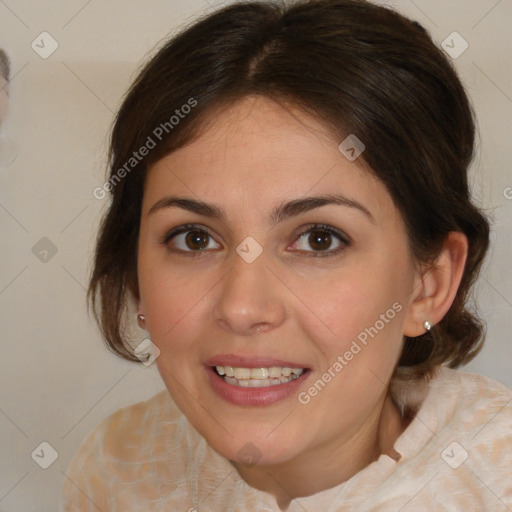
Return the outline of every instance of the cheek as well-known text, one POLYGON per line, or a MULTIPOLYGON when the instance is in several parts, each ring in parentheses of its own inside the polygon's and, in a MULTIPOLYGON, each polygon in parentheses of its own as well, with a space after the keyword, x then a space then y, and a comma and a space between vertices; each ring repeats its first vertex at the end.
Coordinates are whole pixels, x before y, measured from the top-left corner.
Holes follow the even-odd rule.
POLYGON ((345 339, 355 336, 365 328, 374 324, 397 300, 398 294, 391 289, 387 279, 381 277, 380 281, 363 268, 359 271, 353 268, 340 272, 316 286, 311 286, 311 282, 304 282, 302 290, 298 290, 298 295, 307 298, 306 302, 311 312, 323 326, 325 331, 338 338, 345 339))
POLYGON ((389 256, 388 261, 394 264, 379 262, 370 258, 361 258, 337 272, 328 280, 322 280, 316 287, 305 281, 297 292, 301 297, 307 297, 307 306, 312 313, 306 316, 313 319, 310 323, 302 318, 302 328, 324 354, 327 367, 335 362, 340 355, 353 367, 389 368, 394 365, 401 349, 405 293, 406 287, 394 269, 405 267, 396 266, 393 256, 389 256))
POLYGON ((186 340, 196 338, 202 323, 201 319, 207 306, 207 295, 209 290, 214 287, 215 281, 198 271, 193 274, 181 271, 167 262, 147 257, 142 251, 139 256, 139 284, 141 299, 147 319, 148 328, 152 341, 164 352, 169 345, 173 344, 173 350, 179 350, 185 348, 186 340), (179 339, 180 343, 175 342, 179 339))

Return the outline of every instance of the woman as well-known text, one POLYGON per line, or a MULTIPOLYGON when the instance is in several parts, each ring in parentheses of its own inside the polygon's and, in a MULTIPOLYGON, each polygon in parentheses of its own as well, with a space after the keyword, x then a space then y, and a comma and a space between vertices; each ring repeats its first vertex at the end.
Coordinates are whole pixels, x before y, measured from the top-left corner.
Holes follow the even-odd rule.
POLYGON ((470 361, 482 347, 483 326, 466 304, 488 246, 489 224, 471 200, 466 174, 474 149, 474 122, 466 94, 450 64, 422 27, 389 9, 358 0, 308 0, 285 7, 273 2, 251 2, 227 7, 205 17, 168 42, 140 73, 120 109, 112 134, 109 180, 95 194, 110 192, 113 200, 100 229, 89 293, 107 345, 123 358, 147 364, 140 349, 149 347, 167 389, 150 399, 113 413, 86 438, 65 476, 62 510, 294 511, 501 510, 512 507, 511 462, 512 392, 493 380, 451 369, 470 361), (141 344, 127 336, 131 308, 136 306, 138 323, 150 339, 141 344))

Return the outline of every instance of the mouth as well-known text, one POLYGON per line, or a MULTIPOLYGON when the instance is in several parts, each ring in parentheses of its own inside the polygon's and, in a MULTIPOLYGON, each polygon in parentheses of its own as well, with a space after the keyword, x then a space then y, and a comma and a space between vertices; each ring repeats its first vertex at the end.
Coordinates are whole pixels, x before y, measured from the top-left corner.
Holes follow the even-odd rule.
POLYGON ((291 397, 297 393, 311 373, 311 369, 299 363, 268 358, 248 358, 228 354, 212 358, 204 363, 211 389, 222 399, 236 405, 247 406, 260 406, 271 405, 291 397))

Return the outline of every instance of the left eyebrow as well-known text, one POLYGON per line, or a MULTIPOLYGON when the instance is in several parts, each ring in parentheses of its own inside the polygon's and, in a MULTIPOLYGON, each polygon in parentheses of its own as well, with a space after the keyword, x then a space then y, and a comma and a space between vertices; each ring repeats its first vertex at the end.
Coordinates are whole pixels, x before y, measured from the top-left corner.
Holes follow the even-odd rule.
MULTIPOLYGON (((309 196, 304 198, 296 199, 283 203, 274 208, 270 215, 270 220, 273 225, 277 224, 287 219, 320 207, 332 204, 356 209, 363 213, 371 222, 375 223, 375 219, 369 210, 363 205, 357 201, 341 195, 322 195, 318 196, 309 196)), ((168 196, 156 202, 149 210, 148 216, 163 208, 178 207, 197 214, 218 219, 222 221, 226 221, 226 213, 217 205, 184 197, 168 196)))

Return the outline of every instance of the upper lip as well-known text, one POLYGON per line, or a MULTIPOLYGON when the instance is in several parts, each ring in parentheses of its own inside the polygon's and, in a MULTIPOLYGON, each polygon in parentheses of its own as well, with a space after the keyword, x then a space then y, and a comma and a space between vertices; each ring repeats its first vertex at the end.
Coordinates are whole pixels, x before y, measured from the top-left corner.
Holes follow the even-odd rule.
POLYGON ((283 367, 307 369, 307 366, 301 363, 294 362, 263 356, 244 356, 232 354, 220 354, 207 359, 204 364, 208 366, 227 366, 243 368, 254 368, 283 367))

